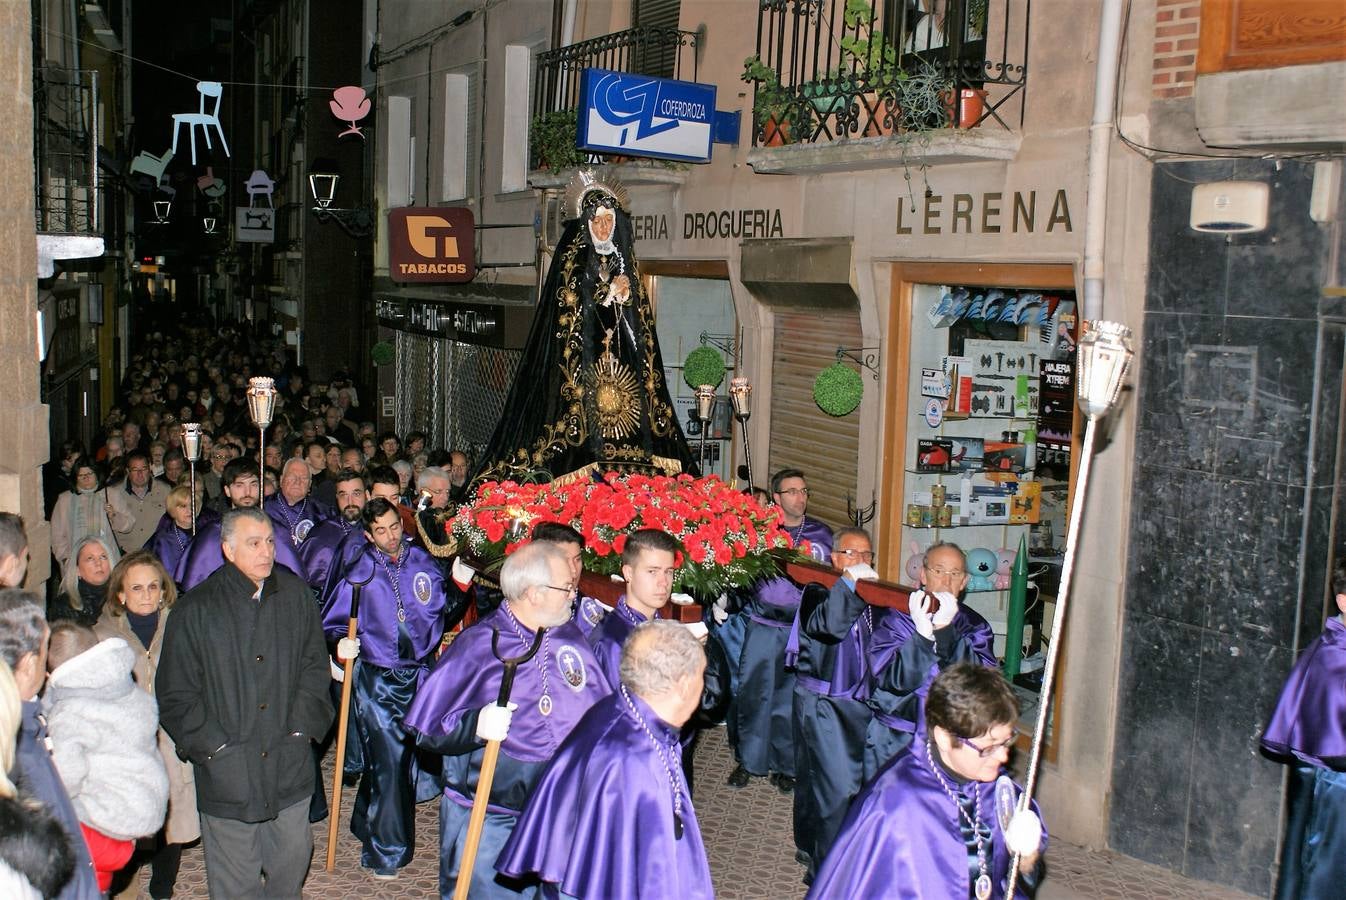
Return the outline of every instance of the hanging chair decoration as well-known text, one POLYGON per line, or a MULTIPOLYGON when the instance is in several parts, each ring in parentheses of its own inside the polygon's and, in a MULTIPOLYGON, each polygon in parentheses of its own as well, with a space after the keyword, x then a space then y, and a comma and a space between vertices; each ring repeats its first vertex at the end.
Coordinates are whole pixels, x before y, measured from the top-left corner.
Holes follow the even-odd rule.
POLYGON ((335 89, 329 104, 332 114, 339 120, 350 124, 347 129, 339 133, 338 138, 354 134, 362 139, 366 138, 363 131, 356 123, 367 116, 371 109, 371 102, 366 95, 366 91, 361 86, 344 86, 335 89))
POLYGON ((701 346, 689 353, 683 364, 683 377, 686 384, 694 390, 705 383, 717 388, 723 381, 726 369, 724 358, 718 350, 709 346, 701 346))
POLYGON ((859 406, 863 393, 863 381, 859 374, 841 362, 837 362, 823 370, 816 377, 814 383, 814 398, 819 408, 831 416, 840 417, 850 414, 859 406))
POLYGON ((394 349, 392 344, 387 341, 381 341, 374 344, 371 350, 371 359, 375 366, 383 366, 391 364, 394 360, 394 349))

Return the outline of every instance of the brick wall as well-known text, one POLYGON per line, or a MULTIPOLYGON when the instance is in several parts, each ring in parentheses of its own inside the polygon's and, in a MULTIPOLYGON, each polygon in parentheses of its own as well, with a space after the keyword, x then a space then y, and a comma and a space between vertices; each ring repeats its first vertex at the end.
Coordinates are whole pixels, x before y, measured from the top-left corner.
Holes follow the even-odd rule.
POLYGON ((1152 82, 1153 96, 1157 98, 1184 98, 1192 96, 1195 83, 1201 0, 1157 0, 1156 8, 1152 82))

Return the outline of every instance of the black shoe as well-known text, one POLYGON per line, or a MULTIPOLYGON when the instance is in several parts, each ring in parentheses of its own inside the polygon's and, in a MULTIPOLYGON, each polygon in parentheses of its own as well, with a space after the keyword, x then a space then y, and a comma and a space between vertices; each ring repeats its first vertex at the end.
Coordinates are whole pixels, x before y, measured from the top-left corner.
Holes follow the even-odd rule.
POLYGON ((811 865, 811 857, 809 853, 802 849, 797 849, 794 857, 796 862, 807 867, 811 865))
POLYGON ((745 787, 749 784, 752 775, 740 764, 733 770, 727 780, 727 785, 733 788, 738 789, 745 787))
POLYGON ((362 774, 361 772, 344 772, 342 778, 343 787, 354 787, 358 785, 362 774))
POLYGON ((783 794, 788 795, 792 793, 795 787, 795 779, 790 776, 778 773, 773 773, 770 777, 771 783, 783 794))

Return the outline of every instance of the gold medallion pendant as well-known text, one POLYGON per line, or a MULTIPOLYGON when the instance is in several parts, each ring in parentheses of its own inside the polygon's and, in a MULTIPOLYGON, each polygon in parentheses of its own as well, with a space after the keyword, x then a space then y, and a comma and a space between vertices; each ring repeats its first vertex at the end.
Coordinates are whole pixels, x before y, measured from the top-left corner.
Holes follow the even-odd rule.
POLYGON ((621 440, 637 431, 640 417, 640 406, 637 394, 638 383, 633 373, 610 352, 602 353, 586 379, 590 394, 594 400, 600 432, 605 438, 621 440))

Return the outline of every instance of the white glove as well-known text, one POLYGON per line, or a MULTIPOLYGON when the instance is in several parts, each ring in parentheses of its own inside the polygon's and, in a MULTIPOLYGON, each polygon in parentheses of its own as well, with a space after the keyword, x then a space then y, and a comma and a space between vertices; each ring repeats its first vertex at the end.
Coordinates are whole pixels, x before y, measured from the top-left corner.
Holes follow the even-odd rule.
POLYGON ((342 661, 355 660, 359 655, 361 643, 359 638, 348 638, 340 638, 337 644, 337 657, 342 661))
POLYGON ((868 563, 858 563, 847 567, 843 573, 853 581, 866 580, 879 580, 879 575, 868 563))
POLYGON ((474 569, 467 565, 462 561, 461 557, 456 557, 451 568, 451 575, 452 579, 460 588, 465 590, 471 582, 476 573, 474 569))
POLYGON ((938 629, 946 627, 952 622, 958 611, 959 606, 957 597, 953 593, 941 591, 934 594, 935 598, 939 601, 939 608, 933 615, 933 628, 938 629))
POLYGON ((930 612, 930 597, 922 590, 918 590, 910 594, 909 601, 909 613, 914 623, 916 630, 923 638, 934 641, 934 626, 930 612))
POLYGON ((503 742, 508 734, 513 712, 519 707, 517 703, 511 702, 504 706, 489 704, 480 710, 477 723, 476 737, 485 742, 495 741, 503 742))
POLYGON ((1017 812, 1013 815, 1005 832, 1005 843, 1010 852, 1024 856, 1030 856, 1038 853, 1042 836, 1042 822, 1032 810, 1026 809, 1017 812))
POLYGON ((670 596, 670 601, 676 605, 688 605, 695 602, 695 598, 685 593, 674 592, 670 596))
POLYGON ((726 593, 722 593, 714 602, 712 606, 712 616, 717 625, 721 625, 726 621, 729 616, 728 608, 728 598, 726 593))

